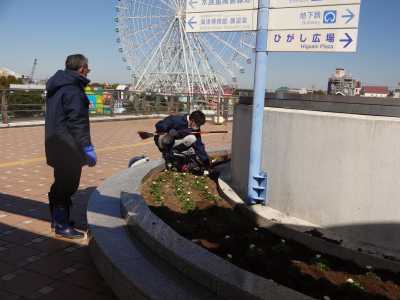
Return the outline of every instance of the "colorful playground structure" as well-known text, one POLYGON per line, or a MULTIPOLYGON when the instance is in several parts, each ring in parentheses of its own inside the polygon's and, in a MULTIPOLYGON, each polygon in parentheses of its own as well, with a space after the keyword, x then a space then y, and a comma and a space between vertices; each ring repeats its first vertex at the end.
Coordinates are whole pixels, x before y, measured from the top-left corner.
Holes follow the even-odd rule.
POLYGON ((89 100, 90 104, 90 114, 112 114, 112 106, 113 101, 112 94, 108 92, 104 91, 104 89, 100 87, 86 87, 85 92, 89 100))

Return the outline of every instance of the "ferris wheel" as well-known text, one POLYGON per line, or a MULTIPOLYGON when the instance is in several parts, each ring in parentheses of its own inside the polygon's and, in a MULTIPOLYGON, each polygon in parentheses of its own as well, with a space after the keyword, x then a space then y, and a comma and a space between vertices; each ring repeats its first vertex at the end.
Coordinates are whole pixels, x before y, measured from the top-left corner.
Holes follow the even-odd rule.
POLYGON ((135 91, 148 91, 166 94, 205 95, 217 95, 223 92, 222 86, 237 83, 239 77, 251 69, 245 65, 251 65, 254 59, 255 37, 254 32, 220 32, 192 33, 186 31, 186 0, 118 0, 116 7, 117 15, 115 19, 117 32, 119 36, 117 40, 123 61, 127 63, 127 69, 132 72, 132 81, 135 91))

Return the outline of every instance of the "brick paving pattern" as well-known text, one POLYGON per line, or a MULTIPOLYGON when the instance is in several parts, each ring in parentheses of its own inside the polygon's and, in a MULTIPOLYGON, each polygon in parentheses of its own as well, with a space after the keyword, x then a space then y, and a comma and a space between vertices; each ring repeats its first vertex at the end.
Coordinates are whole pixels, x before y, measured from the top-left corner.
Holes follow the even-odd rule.
MULTIPOLYGON (((44 155, 44 127, 25 127, 19 128, 0 129, 0 296, 0 300, 13 299, 75 299, 97 299, 116 299, 111 291, 97 272, 88 252, 88 240, 72 241, 56 237, 50 230, 47 193, 52 182, 52 169, 46 165, 44 155)), ((98 154, 98 165, 94 168, 84 168, 79 189, 73 200, 72 217, 79 229, 86 230, 86 207, 90 194, 103 180, 117 172, 126 168, 129 159, 134 156, 144 154, 154 159, 160 156, 151 139, 143 141, 136 135, 137 130, 152 131, 155 120, 135 120, 103 123, 92 123, 92 138, 98 154)), ((231 142, 231 134, 217 134, 204 137, 208 148, 228 146, 231 142)), ((232 130, 230 124, 221 126, 207 125, 206 129, 232 130)))

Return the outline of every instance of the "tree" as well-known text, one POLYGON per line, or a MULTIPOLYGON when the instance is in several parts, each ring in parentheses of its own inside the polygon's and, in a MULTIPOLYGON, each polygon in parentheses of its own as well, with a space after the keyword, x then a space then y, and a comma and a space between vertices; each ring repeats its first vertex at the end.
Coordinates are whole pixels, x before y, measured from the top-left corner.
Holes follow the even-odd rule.
POLYGON ((320 96, 326 95, 326 92, 322 90, 315 90, 314 93, 316 95, 322 95, 320 96))
POLYGON ((0 79, 0 89, 5 89, 9 88, 10 84, 21 84, 23 83, 22 79, 18 79, 15 77, 10 75, 8 76, 1 76, 0 79))

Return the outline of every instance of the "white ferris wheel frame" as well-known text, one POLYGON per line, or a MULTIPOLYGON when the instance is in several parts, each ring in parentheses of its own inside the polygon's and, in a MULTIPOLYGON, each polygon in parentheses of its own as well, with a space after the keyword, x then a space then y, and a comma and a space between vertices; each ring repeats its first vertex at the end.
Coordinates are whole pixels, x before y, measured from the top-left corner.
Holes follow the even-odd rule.
POLYGON ((225 85, 237 81, 237 77, 246 72, 245 64, 251 64, 254 59, 255 37, 254 32, 225 32, 189 33, 185 31, 186 21, 186 0, 117 0, 116 30, 119 34, 118 42, 122 43, 120 50, 132 73, 133 88, 137 91, 148 91, 163 94, 206 95, 214 96, 223 94, 225 85))

